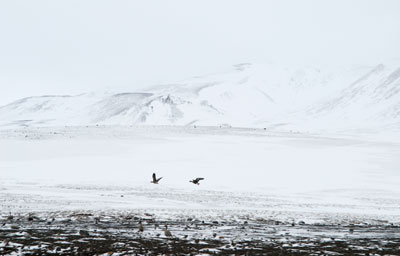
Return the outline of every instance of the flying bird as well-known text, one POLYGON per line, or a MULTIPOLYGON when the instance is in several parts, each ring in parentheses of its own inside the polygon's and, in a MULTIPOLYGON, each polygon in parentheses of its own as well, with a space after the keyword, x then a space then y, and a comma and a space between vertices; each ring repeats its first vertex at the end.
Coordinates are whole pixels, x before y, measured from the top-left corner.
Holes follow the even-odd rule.
POLYGON ((152 178, 153 180, 150 182, 154 184, 158 184, 158 183, 162 178, 163 177, 158 178, 157 180, 156 175, 157 174, 153 173, 152 178))
POLYGON ((204 180, 204 178, 198 178, 194 179, 188 182, 192 182, 193 184, 200 185, 199 181, 200 182, 202 180, 204 180))

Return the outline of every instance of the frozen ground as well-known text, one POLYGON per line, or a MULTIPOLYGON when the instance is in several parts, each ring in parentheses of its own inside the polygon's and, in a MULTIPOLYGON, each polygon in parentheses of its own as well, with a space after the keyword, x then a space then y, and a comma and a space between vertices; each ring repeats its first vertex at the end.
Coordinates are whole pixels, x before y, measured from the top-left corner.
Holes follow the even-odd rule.
MULTIPOLYGON (((272 233, 271 237, 278 237, 287 233, 296 234, 301 233, 304 241, 328 232, 329 236, 344 239, 348 236, 349 226, 360 225, 375 232, 375 238, 390 237, 398 242, 397 231, 382 234, 381 226, 398 228, 400 221, 400 139, 393 135, 388 139, 340 134, 329 136, 310 134, 272 132, 264 129, 217 128, 208 127, 177 127, 94 126, 90 127, 29 128, 10 130, 0 130, 0 207, 3 224, 2 232, 11 231, 18 224, 17 237, 21 229, 27 228, 26 216, 30 213, 38 217, 36 226, 54 217, 58 223, 83 213, 92 226, 94 217, 123 219, 128 215, 135 216, 130 225, 130 229, 137 229, 137 220, 148 218, 144 225, 153 225, 154 218, 162 224, 169 221, 176 234, 196 236, 183 230, 186 224, 178 220, 194 219, 210 229, 200 227, 202 237, 211 236, 212 232, 226 233, 238 241, 245 241, 248 234, 258 240, 257 232, 264 222, 267 232, 275 222, 284 224, 272 233), (234 233, 230 228, 234 224, 244 225, 246 220, 253 225, 250 232, 243 232, 237 226, 234 233), (150 183, 152 172, 164 177, 158 186, 150 183), (200 186, 187 182, 194 177, 205 177, 200 186), (326 227, 323 231, 309 232, 319 225, 326 227), (306 223, 306 228, 297 229, 297 223, 306 223), (216 221, 225 225, 210 225, 216 221), (343 229, 331 228, 341 224, 343 229), (7 221, 9 214, 15 217, 7 221)), ((156 231, 147 234, 149 241, 159 235, 156 231)), ((73 228, 64 227, 66 233, 73 232, 73 228)), ((85 228, 100 229, 85 224, 85 228)), ((364 230, 364 235, 371 236, 368 232, 364 230)))
POLYGON ((306 215, 315 220, 327 214, 334 216, 358 215, 367 218, 381 218, 393 221, 399 217, 400 197, 400 141, 382 141, 345 137, 324 137, 316 135, 268 132, 262 129, 249 129, 194 127, 116 127, 87 127, 31 128, 0 131, 0 163, 1 177, 0 184, 1 202, 0 209, 4 212, 69 210, 128 210, 133 209, 214 210, 243 210, 269 212, 286 212, 280 217, 306 215), (152 172, 164 177, 158 186, 150 183, 152 172), (206 178, 199 187, 187 182, 194 177, 206 178))

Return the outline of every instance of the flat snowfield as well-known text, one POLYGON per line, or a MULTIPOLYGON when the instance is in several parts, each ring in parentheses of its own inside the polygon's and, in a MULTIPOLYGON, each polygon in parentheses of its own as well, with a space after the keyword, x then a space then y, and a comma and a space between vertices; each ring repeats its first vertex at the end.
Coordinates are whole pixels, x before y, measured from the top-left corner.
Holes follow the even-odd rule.
POLYGON ((398 222, 400 213, 400 141, 384 141, 346 137, 326 137, 308 134, 273 132, 261 129, 217 128, 205 127, 157 127, 115 126, 109 127, 90 127, 28 128, 0 131, 0 209, 3 214, 14 213, 68 211, 142 211, 175 214, 222 216, 228 214, 250 214, 256 217, 272 217, 278 220, 337 223, 348 220, 398 222), (158 185, 150 184, 152 172, 163 178, 158 185), (198 187, 188 181, 197 177, 205 178, 198 187))
POLYGON ((400 233, 400 142, 391 140, 363 139, 358 136, 337 136, 325 137, 320 135, 274 132, 262 129, 250 129, 207 127, 160 127, 97 126, 93 127, 30 128, 11 130, 0 130, 0 255, 162 255, 166 254, 183 255, 354 255, 399 255, 400 233), (150 183, 153 171, 162 178, 159 185, 150 183), (205 178, 199 186, 188 181, 197 177, 205 178), (165 224, 171 234, 163 231, 165 224))

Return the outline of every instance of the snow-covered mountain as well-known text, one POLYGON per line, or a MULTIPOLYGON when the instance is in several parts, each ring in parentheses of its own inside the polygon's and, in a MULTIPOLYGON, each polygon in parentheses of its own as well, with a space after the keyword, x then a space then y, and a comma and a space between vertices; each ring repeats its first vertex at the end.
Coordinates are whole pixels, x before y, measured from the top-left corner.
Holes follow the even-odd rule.
POLYGON ((341 120, 355 125, 358 123, 399 123, 400 119, 400 65, 393 67, 381 64, 373 68, 344 88, 339 94, 335 95, 330 99, 313 107, 309 113, 319 119, 341 120))
POLYGON ((42 96, 25 98, 0 107, 0 125, 7 128, 11 125, 111 125, 115 124, 124 125, 226 125, 248 127, 260 127, 307 130, 337 128, 366 128, 400 123, 400 62, 366 67, 360 67, 349 69, 325 69, 308 67, 296 68, 286 68, 275 65, 238 64, 225 72, 191 78, 176 83, 156 86, 143 92, 105 93, 90 93, 73 96, 42 96))

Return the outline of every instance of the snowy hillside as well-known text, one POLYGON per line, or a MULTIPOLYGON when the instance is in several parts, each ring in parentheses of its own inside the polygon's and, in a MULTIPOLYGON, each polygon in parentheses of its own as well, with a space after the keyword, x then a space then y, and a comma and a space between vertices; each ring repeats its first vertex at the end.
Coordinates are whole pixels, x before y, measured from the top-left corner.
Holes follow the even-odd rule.
POLYGON ((366 123, 391 123, 400 122, 400 66, 388 66, 381 64, 373 68, 368 72, 353 82, 338 94, 334 96, 329 100, 321 104, 314 107, 309 113, 316 114, 317 117, 322 119, 328 117, 332 120, 341 120, 354 124, 363 122, 366 123))
POLYGON ((208 125, 215 126, 226 125, 248 127, 259 127, 307 130, 332 128, 332 124, 337 128, 363 128, 400 123, 400 63, 390 63, 389 65, 381 64, 374 67, 365 67, 348 69, 323 69, 306 67, 300 68, 287 68, 271 65, 240 64, 223 73, 214 74, 192 78, 172 84, 156 86, 144 92, 100 93, 83 94, 75 96, 45 96, 25 98, 0 107, 0 124, 3 128, 18 125, 101 125, 208 125))

